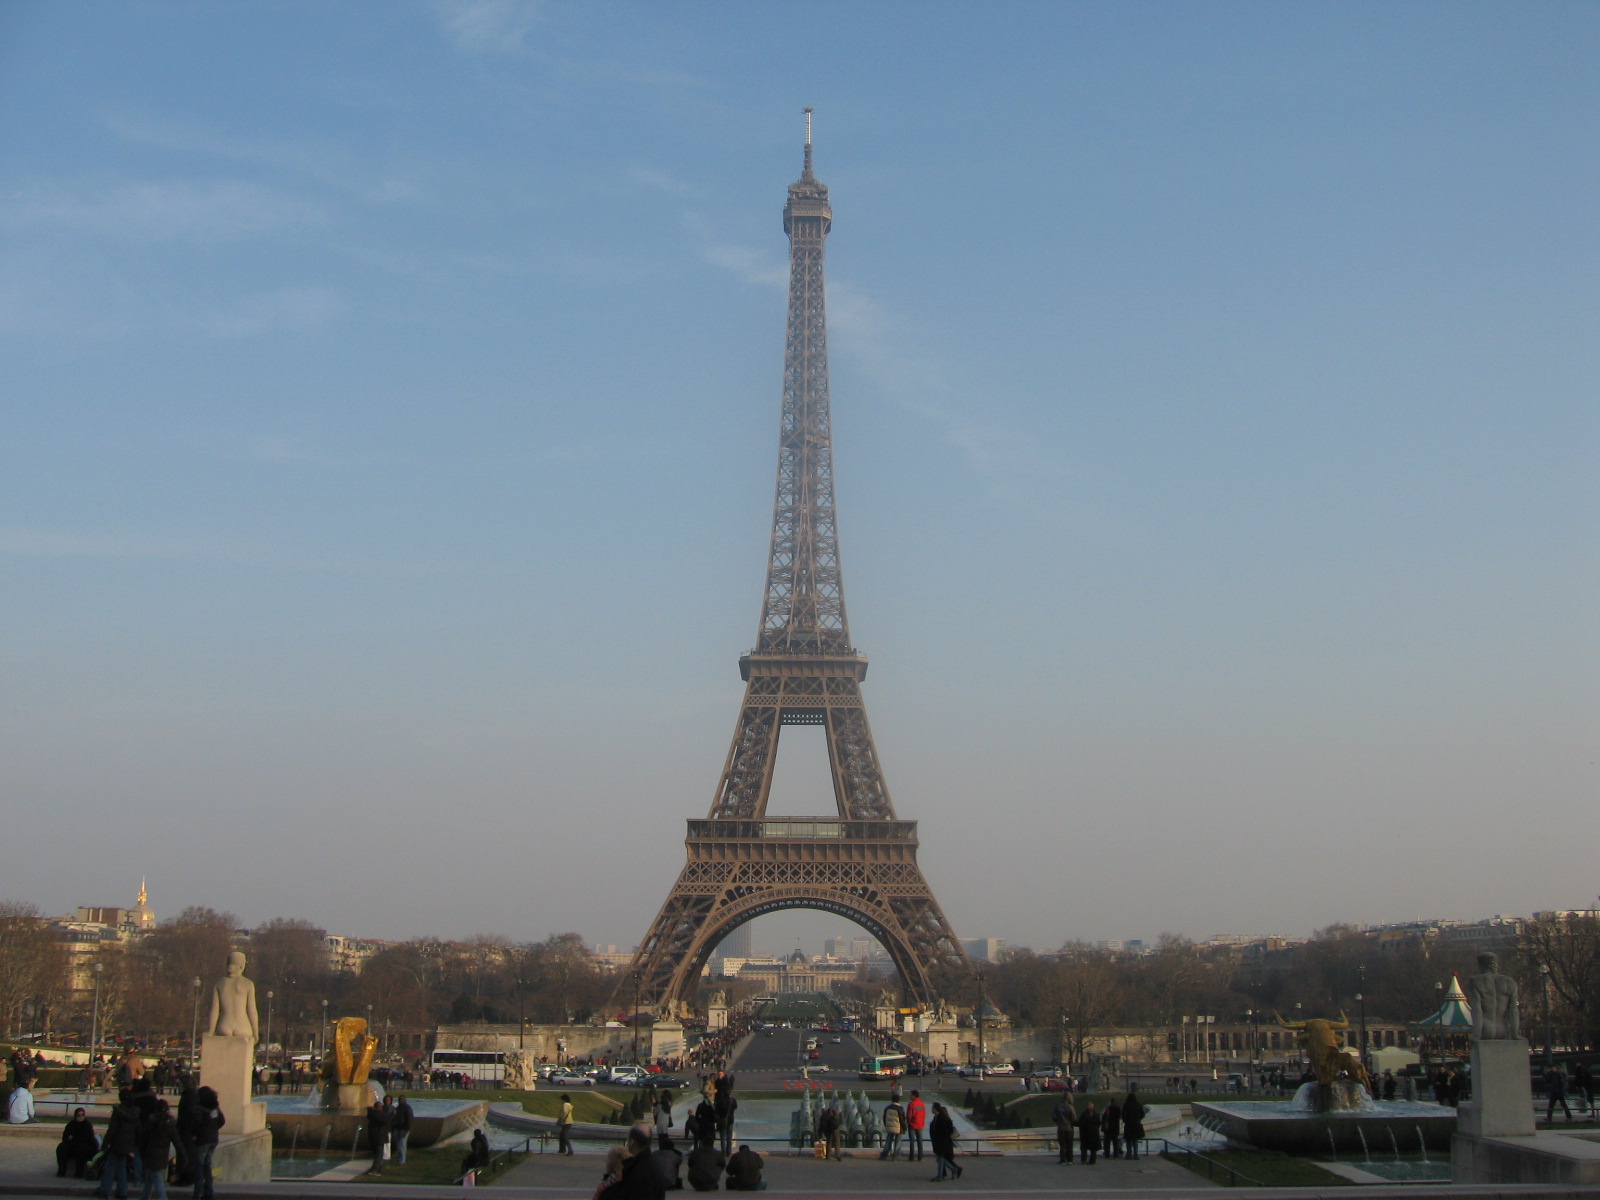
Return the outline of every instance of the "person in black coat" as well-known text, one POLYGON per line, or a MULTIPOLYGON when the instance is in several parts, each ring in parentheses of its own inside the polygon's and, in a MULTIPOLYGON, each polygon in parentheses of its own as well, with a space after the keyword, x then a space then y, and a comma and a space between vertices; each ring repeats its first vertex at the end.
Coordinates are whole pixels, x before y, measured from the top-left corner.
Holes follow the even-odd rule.
POLYGON ((1080 1164, 1096 1165, 1101 1142, 1101 1114, 1096 1112, 1094 1104, 1091 1100, 1086 1106, 1078 1121, 1080 1149, 1080 1164))
POLYGON ((1144 1117, 1147 1110, 1134 1090, 1130 1090, 1121 1107, 1123 1130, 1124 1156, 1128 1159, 1137 1159, 1138 1144, 1144 1135, 1144 1117))
POLYGON ((61 1140, 56 1149, 58 1169, 57 1177, 65 1177, 69 1163, 73 1165, 75 1178, 83 1178, 87 1164, 97 1151, 99 1142, 85 1109, 80 1107, 75 1110, 72 1119, 64 1126, 61 1140))
POLYGON ((931 1149, 937 1163, 937 1174, 931 1181, 941 1181, 950 1177, 959 1178, 964 1173, 962 1168, 955 1163, 955 1142, 953 1121, 944 1105, 935 1102, 932 1106, 933 1115, 929 1123, 929 1140, 931 1149))
POLYGON ((389 1144, 389 1137, 393 1117, 391 1108, 381 1103, 374 1103, 366 1111, 369 1146, 372 1156, 372 1165, 368 1172, 372 1174, 381 1174, 383 1170, 384 1156, 389 1144))

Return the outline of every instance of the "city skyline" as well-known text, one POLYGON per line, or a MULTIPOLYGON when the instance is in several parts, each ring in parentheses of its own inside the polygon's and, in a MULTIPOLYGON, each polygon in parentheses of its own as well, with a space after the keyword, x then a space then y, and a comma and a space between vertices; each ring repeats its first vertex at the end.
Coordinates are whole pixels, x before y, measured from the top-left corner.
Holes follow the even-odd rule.
MULTIPOLYGON (((9 366, 0 539, 8 643, 0 679, 0 778, 15 855, 1 896, 68 912, 126 856, 169 914, 193 903, 373 937, 582 934, 591 942, 636 944, 681 864, 684 823, 710 804, 760 607, 780 390, 785 250, 779 214, 800 159, 802 105, 817 107, 817 168, 835 207, 827 268, 840 540, 875 737, 897 813, 920 825, 920 863, 959 937, 1128 939, 1261 928, 1296 937, 1327 923, 1590 905, 1600 676, 1596 262, 1592 208, 1600 13, 1585 4, 1405 6, 821 5, 811 29, 761 7, 513 4, 11 4, 1 16, 0 338, 9 366)), ((831 812, 820 752, 795 728, 780 750, 774 814, 831 812)), ((833 936, 835 918, 785 913, 757 925, 756 940, 833 936)))

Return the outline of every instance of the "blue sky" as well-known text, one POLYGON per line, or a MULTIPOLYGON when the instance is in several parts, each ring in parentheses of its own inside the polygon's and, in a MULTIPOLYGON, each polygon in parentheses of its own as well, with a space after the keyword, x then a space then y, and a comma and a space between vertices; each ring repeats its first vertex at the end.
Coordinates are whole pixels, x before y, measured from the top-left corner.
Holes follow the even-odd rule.
MULTIPOLYGON (((799 168, 802 105, 816 106, 817 170, 834 195, 828 269, 841 536, 853 636, 874 662, 865 695, 897 810, 921 822, 923 866, 958 932, 1050 948, 1065 938, 1306 931, 1331 923, 1533 911, 1594 901, 1597 692, 1597 131, 1600 12, 1592 4, 809 4, 441 3, 14 3, 0 8, 0 417, 0 774, 10 846, 5 894, 55 911, 128 899, 143 872, 161 911, 196 903, 375 936, 579 933, 632 946, 682 866, 683 821, 708 809, 742 692, 735 660, 754 638, 770 523, 786 264, 780 205, 799 168)), ((784 743, 775 811, 828 811, 819 750, 799 729, 784 743)), ((757 946, 817 945, 837 922, 803 915, 766 919, 757 946)))

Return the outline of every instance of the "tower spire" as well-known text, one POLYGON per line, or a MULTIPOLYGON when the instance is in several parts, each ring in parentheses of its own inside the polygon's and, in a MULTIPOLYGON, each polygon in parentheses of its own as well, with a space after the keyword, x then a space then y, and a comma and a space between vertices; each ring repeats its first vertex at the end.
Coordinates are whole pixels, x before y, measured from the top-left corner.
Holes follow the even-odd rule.
POLYGON ((813 110, 810 106, 803 109, 805 116, 805 138, 804 149, 803 178, 808 179, 812 177, 812 118, 813 110))

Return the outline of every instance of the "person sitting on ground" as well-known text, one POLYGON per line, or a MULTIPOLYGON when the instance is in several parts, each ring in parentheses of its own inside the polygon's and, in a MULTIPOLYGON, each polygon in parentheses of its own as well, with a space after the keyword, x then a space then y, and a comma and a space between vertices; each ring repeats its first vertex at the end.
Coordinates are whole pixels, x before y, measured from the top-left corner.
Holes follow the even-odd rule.
POLYGON ((729 1161, 726 1172, 728 1180, 727 1190, 766 1190, 768 1184, 761 1177, 763 1159, 746 1144, 741 1145, 729 1161))
POLYGON ((603 1187, 597 1194, 596 1200, 663 1200, 665 1189, 651 1159, 651 1135, 649 1126, 640 1124, 630 1128, 626 1143, 627 1156, 622 1163, 618 1178, 603 1187))
POLYGON ((717 1148, 711 1139, 697 1143, 686 1158, 687 1176, 690 1186, 697 1191, 716 1191, 727 1163, 727 1157, 717 1148))
POLYGON ((474 1131, 467 1155, 462 1162, 459 1174, 463 1178, 470 1172, 480 1170, 488 1166, 491 1158, 490 1146, 484 1130, 480 1128, 474 1131))
POLYGON ((658 1137, 658 1146, 651 1154, 651 1163, 665 1190, 683 1190, 683 1184, 680 1172, 684 1156, 676 1147, 670 1135, 663 1134, 658 1137))
POLYGON ((69 1163, 74 1166, 74 1178, 83 1179, 87 1165, 98 1149, 99 1142, 85 1109, 80 1107, 75 1109, 72 1119, 64 1126, 61 1140, 56 1149, 56 1157, 58 1166, 57 1177, 65 1177, 69 1163))
POLYGON ((11 1094, 9 1102, 8 1118, 10 1124, 38 1123, 36 1113, 34 1099, 31 1090, 31 1080, 25 1076, 19 1078, 11 1094))

